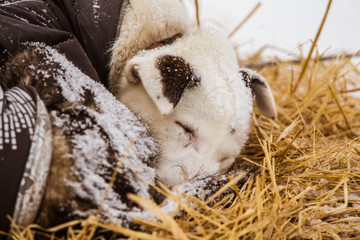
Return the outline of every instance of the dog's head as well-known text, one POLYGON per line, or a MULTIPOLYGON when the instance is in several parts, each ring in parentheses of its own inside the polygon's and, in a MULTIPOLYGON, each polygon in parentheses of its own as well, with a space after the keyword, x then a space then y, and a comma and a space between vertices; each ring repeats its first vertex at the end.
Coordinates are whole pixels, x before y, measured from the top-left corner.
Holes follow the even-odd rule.
POLYGON ((261 111, 267 116, 272 118, 276 116, 275 104, 269 86, 263 77, 249 69, 242 69, 238 66, 234 50, 228 40, 215 30, 209 29, 191 28, 189 18, 183 5, 180 0, 131 0, 124 12, 118 38, 114 45, 111 66, 110 86, 114 94, 142 120, 148 124, 153 135, 160 145, 160 151, 156 165, 158 179, 169 187, 196 177, 224 171, 232 164, 246 142, 251 123, 252 106, 254 97, 261 111))

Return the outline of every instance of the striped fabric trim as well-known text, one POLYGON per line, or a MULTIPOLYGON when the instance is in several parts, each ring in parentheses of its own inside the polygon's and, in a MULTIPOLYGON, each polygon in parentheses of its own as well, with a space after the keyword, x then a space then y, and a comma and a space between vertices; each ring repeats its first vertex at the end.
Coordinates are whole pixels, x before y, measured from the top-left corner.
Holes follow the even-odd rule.
POLYGON ((4 150, 4 144, 11 144, 11 149, 16 151, 17 147, 16 134, 18 134, 25 130, 29 132, 30 137, 31 141, 33 139, 35 122, 36 103, 27 92, 19 88, 14 88, 9 90, 4 93, 0 87, 0 111, 1 115, 0 120, 0 150, 4 150))
POLYGON ((13 219, 18 225, 26 226, 30 224, 34 221, 40 207, 44 193, 48 174, 50 169, 52 150, 52 137, 50 117, 44 104, 38 96, 37 99, 37 105, 36 122, 34 130, 34 136, 24 171, 23 177, 21 181, 13 214, 13 219))

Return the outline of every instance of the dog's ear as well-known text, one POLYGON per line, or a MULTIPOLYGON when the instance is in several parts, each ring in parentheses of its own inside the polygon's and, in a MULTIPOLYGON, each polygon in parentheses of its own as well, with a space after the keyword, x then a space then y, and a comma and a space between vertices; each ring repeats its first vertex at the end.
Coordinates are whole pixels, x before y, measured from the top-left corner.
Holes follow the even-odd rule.
POLYGON ((252 92, 252 94, 255 98, 256 103, 261 112, 266 116, 272 119, 275 119, 277 115, 277 112, 274 99, 270 88, 267 82, 264 77, 254 71, 247 69, 242 68, 240 71, 247 87, 251 88, 252 92))

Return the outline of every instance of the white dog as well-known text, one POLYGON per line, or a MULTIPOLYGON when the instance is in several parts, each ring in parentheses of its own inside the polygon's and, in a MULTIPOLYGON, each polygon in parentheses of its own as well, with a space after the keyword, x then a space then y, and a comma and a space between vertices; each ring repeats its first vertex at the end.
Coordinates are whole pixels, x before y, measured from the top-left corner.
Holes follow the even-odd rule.
POLYGON ((154 1, 140 0, 130 0, 123 12, 123 18, 117 39, 112 50, 110 85, 111 91, 143 121, 149 125, 153 136, 160 144, 160 152, 156 164, 156 172, 159 180, 170 187, 187 180, 224 171, 232 164, 246 142, 251 123, 252 106, 254 97, 261 111, 270 118, 276 118, 276 110, 273 96, 265 79, 253 71, 240 68, 233 48, 227 39, 215 30, 192 27, 182 0, 158 0, 154 1))

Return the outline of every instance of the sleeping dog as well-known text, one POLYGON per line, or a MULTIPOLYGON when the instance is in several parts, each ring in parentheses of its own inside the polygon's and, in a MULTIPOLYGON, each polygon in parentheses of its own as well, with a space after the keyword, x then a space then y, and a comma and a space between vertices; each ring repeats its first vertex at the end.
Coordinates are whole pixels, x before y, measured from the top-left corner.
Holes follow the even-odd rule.
POLYGON ((239 68, 234 50, 228 40, 214 30, 191 27, 191 22, 181 1, 171 1, 165 0, 149 1, 133 0, 124 11, 124 17, 119 33, 112 50, 110 81, 110 90, 143 121, 149 124, 152 134, 160 144, 160 154, 157 160, 156 170, 158 179, 169 187, 201 176, 223 172, 232 164, 247 140, 249 130, 253 96, 260 109, 267 117, 276 118, 276 111, 274 101, 269 87, 265 79, 253 71, 239 68))
MULTIPOLYGON (((74 9, 80 29, 68 34, 68 38, 56 44, 39 36, 35 41, 41 43, 26 43, 21 50, 17 49, 7 61, 1 75, 3 88, 10 89, 18 85, 33 85, 48 110, 48 119, 51 123, 52 154, 49 170, 43 170, 43 188, 35 191, 43 200, 29 203, 24 195, 33 194, 28 188, 24 190, 22 181, 13 216, 19 224, 28 224, 34 221, 47 227, 73 218, 86 217, 92 213, 91 209, 100 209, 104 217, 111 216, 127 226, 131 223, 131 219, 146 214, 126 198, 126 193, 135 193, 146 198, 151 198, 149 184, 161 183, 170 188, 185 182, 194 181, 226 172, 242 149, 250 132, 253 98, 262 112, 271 119, 277 117, 273 96, 265 79, 255 72, 238 66, 235 52, 228 40, 214 29, 194 27, 181 0, 140 0, 118 1, 117 24, 109 24, 115 36, 107 58, 93 50, 93 44, 103 42, 92 36, 90 30, 85 33, 81 22, 83 1, 65 1, 55 2, 49 1, 46 6, 59 18, 58 9, 74 9), (105 69, 109 66, 109 81, 100 79, 101 84, 94 82, 107 75, 105 69), (30 206, 32 215, 24 216, 30 206), (109 190, 110 179, 115 179, 109 190), (99 63, 99 59, 108 61, 99 63)), ((102 20, 109 16, 101 11, 106 2, 98 1, 90 6, 95 33, 98 25, 107 26, 102 20)), ((16 7, 17 11, 21 4, 28 4, 33 1, 20 1, 16 7)), ((34 41, 34 36, 27 39, 16 39, 21 42, 34 41)), ((56 25, 52 17, 48 22, 54 29, 56 25)), ((64 32, 54 31, 55 35, 63 36, 64 32)), ((1 24, 9 24, 8 19, 1 24)), ((24 168, 30 171, 31 165, 24 168)), ((62 22, 61 27, 68 26, 62 22)), ((34 19, 29 18, 27 24, 34 19)), ((37 183, 32 179, 33 186, 37 183)))

